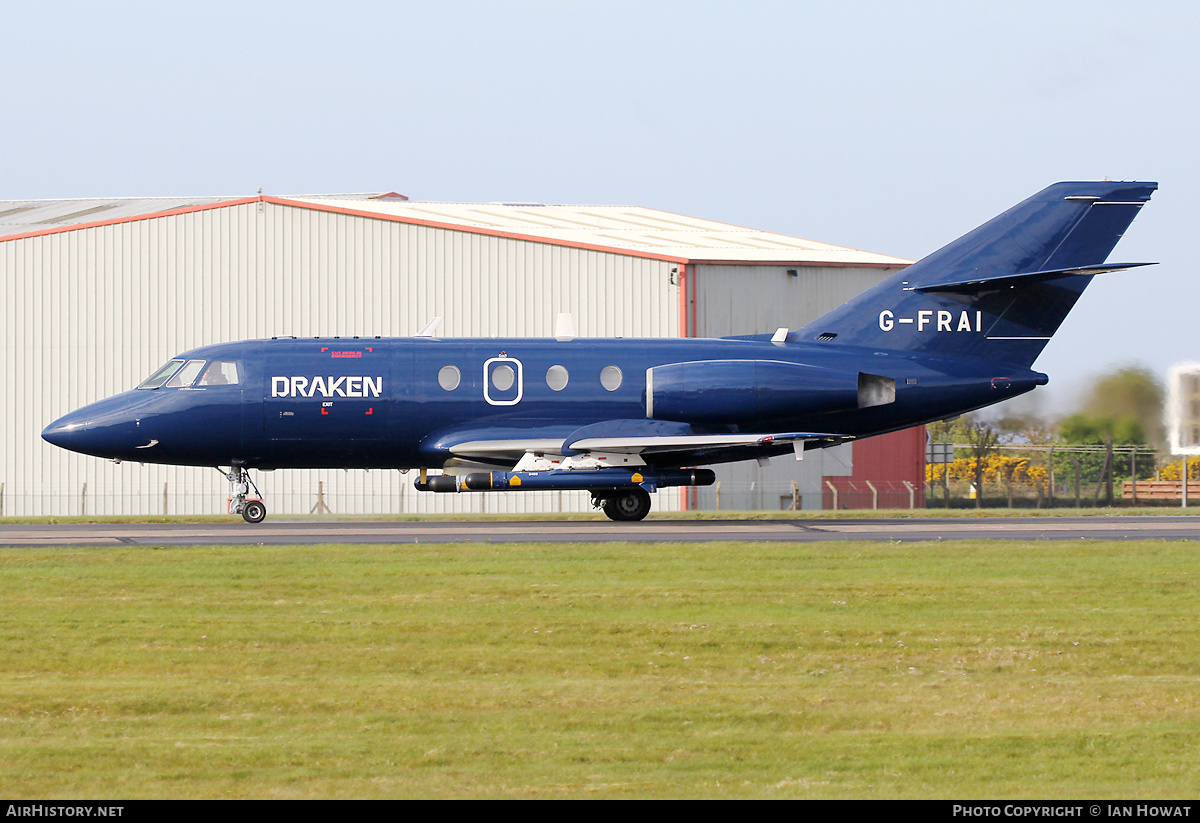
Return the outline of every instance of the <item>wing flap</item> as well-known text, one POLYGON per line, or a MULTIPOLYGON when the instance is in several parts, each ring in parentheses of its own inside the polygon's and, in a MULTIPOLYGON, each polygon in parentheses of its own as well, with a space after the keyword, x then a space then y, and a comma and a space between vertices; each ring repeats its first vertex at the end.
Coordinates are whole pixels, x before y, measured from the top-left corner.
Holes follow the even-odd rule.
POLYGON ((847 439, 847 435, 829 433, 794 432, 790 433, 765 433, 623 437, 598 437, 581 439, 570 444, 573 451, 600 451, 614 453, 629 453, 648 454, 681 451, 729 448, 761 447, 791 443, 798 441, 824 439, 847 439))

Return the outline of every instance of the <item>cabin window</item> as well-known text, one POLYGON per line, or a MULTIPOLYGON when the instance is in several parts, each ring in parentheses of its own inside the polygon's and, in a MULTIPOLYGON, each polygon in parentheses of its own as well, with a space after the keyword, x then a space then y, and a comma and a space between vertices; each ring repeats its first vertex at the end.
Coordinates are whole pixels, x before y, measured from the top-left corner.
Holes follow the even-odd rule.
POLYGON ((165 385, 169 388, 178 388, 192 385, 192 384, 204 366, 206 361, 202 360, 189 360, 165 385))
POLYGON ((548 370, 546 376, 547 385, 554 391, 562 391, 568 383, 569 379, 569 375, 567 369, 561 365, 553 365, 548 370))
POLYGON ((460 385, 461 375, 459 369, 453 365, 446 365, 439 370, 438 377, 439 386, 447 391, 452 391, 460 385))
POLYGON ((621 369, 614 365, 610 365, 603 368, 600 375, 601 384, 608 391, 614 391, 620 387, 622 383, 623 377, 621 369))
POLYGON ((236 385, 240 383, 236 361, 224 361, 216 360, 211 362, 198 381, 198 386, 236 385))
POLYGON ((512 367, 505 364, 502 364, 492 369, 491 376, 493 386, 500 391, 506 391, 513 387, 515 380, 515 372, 512 367))
POLYGON ((156 389, 160 387, 183 365, 185 361, 181 359, 175 359, 169 361, 161 367, 149 377, 136 387, 139 389, 156 389))

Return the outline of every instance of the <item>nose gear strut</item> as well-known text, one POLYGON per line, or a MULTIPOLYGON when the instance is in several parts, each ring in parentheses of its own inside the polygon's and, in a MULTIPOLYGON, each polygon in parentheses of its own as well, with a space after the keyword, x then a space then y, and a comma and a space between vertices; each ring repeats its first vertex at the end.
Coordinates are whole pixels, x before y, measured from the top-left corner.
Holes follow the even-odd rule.
POLYGON ((230 514, 240 514, 247 523, 259 523, 266 517, 266 506, 261 497, 261 493, 250 477, 248 472, 243 466, 231 466, 230 472, 223 472, 230 483, 230 491, 228 501, 228 509, 230 514), (254 490, 255 497, 248 496, 251 486, 254 490))

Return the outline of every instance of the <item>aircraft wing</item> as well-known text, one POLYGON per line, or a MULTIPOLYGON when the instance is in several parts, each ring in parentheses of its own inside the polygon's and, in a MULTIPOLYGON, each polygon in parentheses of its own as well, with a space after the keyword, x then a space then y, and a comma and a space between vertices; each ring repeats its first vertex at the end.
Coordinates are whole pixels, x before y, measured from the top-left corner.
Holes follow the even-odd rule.
POLYGON ((687 464, 688 458, 701 454, 708 460, 716 462, 723 451, 745 452, 792 444, 799 456, 808 440, 844 441, 850 439, 846 434, 805 432, 700 434, 692 433, 666 433, 593 436, 580 430, 584 435, 555 438, 471 439, 449 445, 448 450, 455 458, 473 460, 485 463, 516 464, 527 454, 572 455, 595 453, 639 455, 659 458, 655 463, 676 454, 680 465, 687 464))
POLYGON ((577 440, 571 443, 570 448, 578 452, 600 451, 614 453, 629 453, 646 454, 731 448, 763 447, 793 443, 814 439, 846 439, 845 435, 825 433, 793 432, 770 434, 735 434, 615 437, 594 437, 577 440))

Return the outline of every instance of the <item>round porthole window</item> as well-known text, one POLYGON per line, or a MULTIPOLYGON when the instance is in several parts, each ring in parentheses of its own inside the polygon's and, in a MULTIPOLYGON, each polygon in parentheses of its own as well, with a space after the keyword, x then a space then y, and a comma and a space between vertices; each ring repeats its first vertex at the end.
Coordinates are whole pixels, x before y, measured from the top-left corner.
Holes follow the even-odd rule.
POLYGON ((610 392, 614 391, 620 387, 622 382, 622 372, 616 365, 610 365, 603 368, 600 375, 600 379, 603 387, 610 392))
POLYGON ((446 391, 451 391, 457 388, 460 383, 461 375, 459 370, 456 366, 450 365, 446 365, 439 370, 438 378, 439 385, 446 391))
POLYGON ((553 365, 548 370, 546 376, 547 385, 554 391, 562 391, 568 383, 569 377, 567 369, 561 365, 553 365))
POLYGON ((497 390, 506 391, 513 386, 515 379, 515 372, 511 366, 503 364, 496 367, 492 370, 491 377, 493 385, 497 390))

